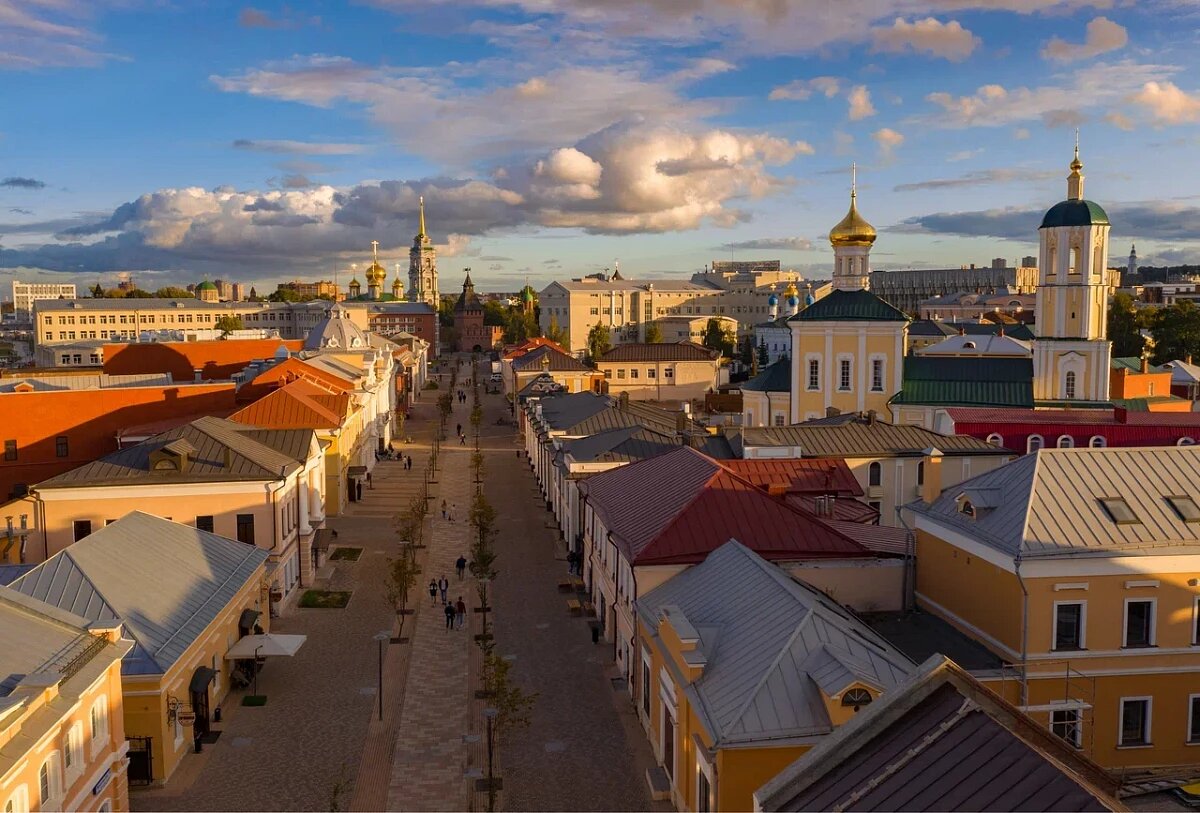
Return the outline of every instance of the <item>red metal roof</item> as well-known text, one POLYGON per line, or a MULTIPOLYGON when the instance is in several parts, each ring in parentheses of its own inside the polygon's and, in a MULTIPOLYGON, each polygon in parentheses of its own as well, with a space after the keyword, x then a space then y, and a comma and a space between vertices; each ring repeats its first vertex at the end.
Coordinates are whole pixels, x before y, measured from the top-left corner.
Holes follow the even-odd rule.
POLYGON ((267 339, 248 339, 183 342, 115 343, 104 346, 104 372, 111 374, 122 374, 155 372, 170 373, 176 382, 192 381, 198 369, 203 380, 227 379, 256 359, 271 359, 281 346, 293 354, 304 348, 301 340, 267 339))
MULTIPOLYGON (((818 509, 817 501, 820 495, 808 494, 789 494, 784 497, 785 503, 811 514, 822 517, 823 521, 836 520, 861 524, 874 524, 879 520, 880 512, 855 498, 841 497, 834 500, 832 517, 822 513, 818 509)), ((855 536, 856 541, 864 541, 855 536)))
POLYGON ((1057 425, 1072 424, 1087 425, 1200 426, 1200 412, 1128 412, 1118 409, 1103 409, 1047 410, 1004 408, 950 408, 945 411, 957 423, 995 423, 1033 425, 1057 425))
POLYGON ((732 538, 769 560, 865 557, 873 554, 847 535, 831 529, 820 520, 775 498, 712 458, 687 446, 655 457, 590 477, 580 487, 627 559, 634 565, 697 563, 732 538))
POLYGON ((985 440, 994 435, 999 435, 1001 445, 1018 453, 1026 453, 1030 435, 1041 435, 1045 447, 1056 446, 1061 436, 1068 436, 1076 447, 1091 445, 1093 438, 1101 438, 1105 446, 1114 447, 1175 445, 1182 441, 1200 442, 1200 413, 1130 412, 1121 409, 1105 410, 1051 410, 951 408, 946 411, 954 421, 954 432, 985 440))
POLYGON ((310 428, 315 429, 333 429, 342 425, 350 404, 349 393, 331 393, 316 384, 304 379, 298 379, 270 393, 230 416, 231 420, 248 425, 276 429, 310 428))
POLYGON ((723 465, 762 488, 781 487, 792 493, 834 493, 839 495, 860 496, 864 493, 862 488, 843 459, 735 459, 723 461, 723 465))

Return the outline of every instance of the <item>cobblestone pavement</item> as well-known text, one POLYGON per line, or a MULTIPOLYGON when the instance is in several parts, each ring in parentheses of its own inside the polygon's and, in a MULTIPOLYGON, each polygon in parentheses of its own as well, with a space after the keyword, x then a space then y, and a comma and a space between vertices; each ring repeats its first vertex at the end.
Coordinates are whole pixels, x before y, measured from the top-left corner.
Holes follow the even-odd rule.
POLYGON ((494 588, 496 652, 503 656, 513 656, 513 675, 520 688, 538 693, 531 724, 501 744, 505 810, 670 810, 670 805, 650 801, 644 772, 655 762, 628 696, 614 690, 610 678, 614 675, 611 645, 592 645, 588 621, 566 613, 566 596, 558 591, 557 583, 567 575, 565 553, 526 461, 517 457, 513 427, 496 427, 496 417, 509 414, 501 396, 485 396, 484 447, 487 451, 485 492, 500 514, 497 569, 500 573, 494 588))
POLYGON ((365 492, 364 502, 352 504, 345 513, 326 522, 340 534, 334 546, 364 548, 358 562, 338 561, 327 563, 320 574, 329 574, 329 589, 353 590, 353 597, 345 610, 290 609, 272 622, 272 632, 307 635, 307 642, 292 659, 270 659, 259 676, 259 692, 269 697, 265 707, 240 707, 241 692, 233 692, 223 701, 222 737, 199 755, 189 755, 164 788, 132 790, 132 810, 331 810, 335 798, 345 810, 353 793, 368 727, 376 712, 379 654, 375 634, 393 626, 394 616, 382 597, 386 557, 396 552, 390 517, 417 491, 428 450, 415 445, 404 449, 414 456, 414 470, 405 472, 398 462, 380 462, 373 474, 374 488, 365 492))
MULTIPOLYGON (((436 498, 432 503, 432 532, 427 535, 424 569, 421 576, 409 671, 387 795, 387 810, 465 810, 468 806, 468 782, 465 776, 471 758, 464 737, 470 731, 469 656, 472 643, 470 625, 461 630, 447 630, 440 600, 431 604, 426 587, 430 581, 445 577, 450 583, 449 600, 454 603, 460 595, 468 606, 475 606, 471 578, 459 582, 454 565, 460 555, 469 558, 469 533, 468 512, 473 488, 470 482, 470 446, 459 446, 451 433, 440 454, 436 498), (445 501, 454 521, 442 518, 441 502, 445 501)), ((470 404, 457 404, 449 422, 467 424, 470 404)))

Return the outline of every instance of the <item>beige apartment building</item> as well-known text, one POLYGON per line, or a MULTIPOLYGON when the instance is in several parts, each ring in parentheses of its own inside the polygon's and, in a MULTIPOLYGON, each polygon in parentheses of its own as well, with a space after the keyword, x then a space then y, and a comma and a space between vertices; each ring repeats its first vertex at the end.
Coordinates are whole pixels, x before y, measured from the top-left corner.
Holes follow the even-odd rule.
POLYGON ((12 293, 14 312, 17 321, 26 322, 32 319, 33 306, 35 302, 61 299, 68 300, 74 300, 77 296, 75 283, 65 283, 25 282, 13 280, 12 285, 12 293))
POLYGON ((541 329, 547 331, 552 320, 568 334, 570 352, 581 353, 586 347, 588 331, 598 323, 608 326, 612 344, 644 341, 647 323, 667 317, 691 316, 696 317, 725 316, 736 321, 738 336, 749 335, 754 324, 766 321, 770 314, 769 300, 772 295, 781 296, 789 284, 803 282, 798 272, 781 270, 779 260, 737 263, 714 261, 708 271, 695 274, 688 280, 665 278, 627 280, 618 273, 606 278, 601 275, 553 282, 538 294, 541 329))
POLYGON ((83 299, 38 301, 34 303, 35 342, 37 346, 93 340, 128 341, 137 339, 143 331, 184 330, 196 328, 213 328, 222 317, 239 318, 245 328, 274 329, 283 339, 303 339, 311 329, 326 319, 332 304, 323 300, 301 303, 248 302, 205 302, 195 298, 181 299, 83 299))
POLYGON ((616 347, 595 361, 597 370, 603 374, 607 391, 614 395, 627 394, 631 400, 688 400, 700 398, 728 381, 728 368, 722 366, 720 354, 693 342, 629 344, 616 347))

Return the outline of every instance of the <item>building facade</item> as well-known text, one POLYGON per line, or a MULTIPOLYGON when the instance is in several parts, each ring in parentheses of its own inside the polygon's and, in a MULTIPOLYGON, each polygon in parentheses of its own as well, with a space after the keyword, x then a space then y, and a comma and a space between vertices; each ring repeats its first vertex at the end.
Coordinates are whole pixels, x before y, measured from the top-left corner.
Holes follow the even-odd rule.
POLYGON ((34 302, 64 299, 73 301, 76 297, 76 286, 72 283, 28 283, 14 280, 12 284, 12 291, 15 319, 20 322, 32 322, 34 302))
POLYGON ((629 398, 637 400, 689 400, 703 397, 708 392, 714 392, 727 381, 727 369, 722 365, 720 353, 692 342, 645 344, 631 343, 615 347, 595 361, 596 369, 603 374, 607 391, 615 395, 627 394, 629 398))
POLYGON ((408 297, 410 302, 422 302, 429 305, 436 311, 439 307, 440 297, 439 292, 436 250, 426 230, 423 195, 419 200, 419 213, 418 232, 414 237, 409 256, 409 286, 408 297))
POLYGON ((471 270, 467 269, 461 292, 453 307, 457 352, 473 352, 490 351, 497 345, 503 330, 498 326, 486 325, 483 305, 476 293, 470 275, 471 270))
POLYGON ((295 279, 291 281, 277 284, 277 291, 286 291, 300 297, 313 298, 327 298, 334 301, 340 301, 343 297, 337 284, 330 280, 303 281, 295 279))

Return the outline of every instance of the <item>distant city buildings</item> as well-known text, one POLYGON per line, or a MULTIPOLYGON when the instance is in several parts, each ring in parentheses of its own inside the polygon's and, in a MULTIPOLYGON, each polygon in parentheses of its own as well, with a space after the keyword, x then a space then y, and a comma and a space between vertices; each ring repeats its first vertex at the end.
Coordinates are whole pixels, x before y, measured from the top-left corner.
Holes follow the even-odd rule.
POLYGON ((58 283, 24 282, 13 280, 12 285, 12 294, 15 322, 31 323, 33 316, 33 303, 39 301, 64 299, 73 301, 76 297, 76 285, 72 283, 58 283))
POLYGON ((329 280, 305 281, 296 279, 289 282, 277 284, 277 291, 290 293, 301 298, 326 298, 340 302, 343 297, 334 281, 329 280))

